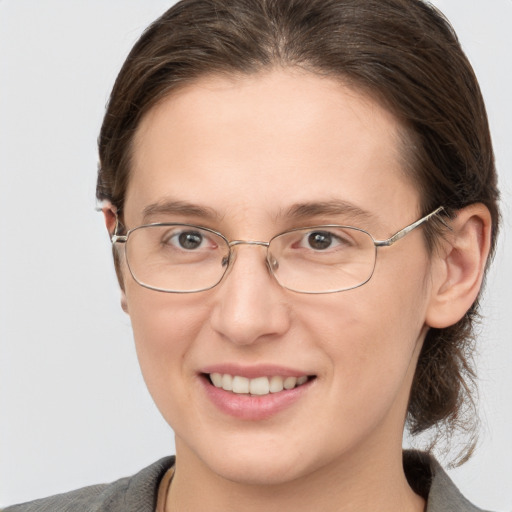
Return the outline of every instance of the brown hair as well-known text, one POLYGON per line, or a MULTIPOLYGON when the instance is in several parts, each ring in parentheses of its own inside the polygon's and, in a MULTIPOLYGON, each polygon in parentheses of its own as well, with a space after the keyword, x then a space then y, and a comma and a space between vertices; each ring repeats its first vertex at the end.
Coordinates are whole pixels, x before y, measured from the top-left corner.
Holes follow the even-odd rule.
MULTIPOLYGON (((476 78, 451 26, 439 11, 421 0, 182 0, 166 12, 145 31, 128 56, 114 85, 99 138, 100 164, 97 187, 98 200, 108 199, 121 211, 129 178, 132 139, 142 116, 164 96, 206 74, 250 74, 276 66, 305 68, 313 72, 341 79, 383 101, 406 128, 407 150, 411 176, 420 190, 422 215, 443 204, 447 216, 472 203, 481 202, 489 208, 493 220, 492 245, 494 249, 499 220, 497 180, 486 111, 476 78)), ((409 429, 415 434, 435 426, 449 433, 468 427, 467 418, 474 417, 472 394, 474 379, 471 360, 474 349, 474 327, 478 306, 478 301, 458 323, 446 329, 432 329, 428 332, 418 364, 411 392, 408 414, 409 429)), ((441 227, 433 222, 424 230, 431 249, 441 227)), ((463 453, 468 454, 473 447, 470 442, 463 453)))

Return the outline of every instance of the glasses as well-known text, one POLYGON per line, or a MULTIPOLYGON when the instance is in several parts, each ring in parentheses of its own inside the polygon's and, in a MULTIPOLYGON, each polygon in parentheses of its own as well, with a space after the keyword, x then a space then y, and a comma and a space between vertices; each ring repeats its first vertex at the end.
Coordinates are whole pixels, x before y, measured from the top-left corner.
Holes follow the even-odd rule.
POLYGON ((125 235, 118 235, 118 222, 111 243, 123 245, 127 265, 132 276, 139 285, 157 291, 173 293, 189 293, 209 290, 219 284, 235 261, 234 248, 242 244, 266 247, 266 264, 269 271, 281 286, 295 292, 310 294, 321 294, 345 291, 361 286, 369 281, 374 272, 378 248, 390 246, 441 212, 443 207, 439 208, 402 229, 386 240, 375 240, 371 234, 360 228, 341 225, 324 225, 293 229, 276 235, 267 242, 247 240, 229 240, 222 234, 209 228, 188 224, 158 223, 139 226, 129 230, 125 235))

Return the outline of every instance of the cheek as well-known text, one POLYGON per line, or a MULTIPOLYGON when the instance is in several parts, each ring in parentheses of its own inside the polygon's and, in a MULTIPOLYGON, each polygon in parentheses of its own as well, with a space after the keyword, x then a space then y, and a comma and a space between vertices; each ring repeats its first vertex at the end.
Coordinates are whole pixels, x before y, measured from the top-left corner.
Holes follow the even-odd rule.
POLYGON ((403 388, 406 394, 414 372, 417 353, 425 334, 424 322, 429 290, 425 278, 428 267, 426 259, 410 259, 405 255, 394 265, 382 264, 368 283, 359 288, 336 295, 317 297, 316 303, 303 304, 302 312, 296 313, 311 338, 316 340, 330 360, 330 366, 335 384, 332 389, 355 398, 352 402, 356 408, 362 403, 368 404, 372 401, 387 402, 403 388))
POLYGON ((142 373, 149 391, 163 415, 167 417, 166 409, 171 409, 176 402, 186 400, 188 391, 184 385, 184 377, 192 371, 186 366, 187 356, 192 349, 207 316, 207 312, 196 296, 188 295, 165 294, 145 289, 135 284, 137 288, 127 285, 126 292, 129 313, 131 320, 137 354, 142 373))
POLYGON ((130 317, 136 345, 139 356, 144 359, 150 356, 159 356, 166 359, 171 358, 187 350, 189 341, 200 328, 206 312, 204 303, 199 294, 180 294, 159 292, 145 288, 136 283, 123 264, 123 279, 125 286, 125 292, 127 311, 130 317))

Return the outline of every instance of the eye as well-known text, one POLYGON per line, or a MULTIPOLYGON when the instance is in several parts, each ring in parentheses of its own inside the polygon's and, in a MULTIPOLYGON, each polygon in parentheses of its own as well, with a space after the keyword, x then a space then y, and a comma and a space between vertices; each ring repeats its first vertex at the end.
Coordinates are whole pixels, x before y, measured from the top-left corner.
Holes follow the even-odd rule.
POLYGON ((333 234, 324 231, 322 232, 318 232, 314 232, 310 233, 307 237, 307 242, 310 247, 316 250, 324 250, 328 248, 332 245, 333 241, 333 234))
POLYGON ((315 231, 307 232, 299 242, 300 247, 308 249, 312 249, 315 251, 324 251, 330 249, 339 249, 350 245, 350 241, 349 238, 341 233, 336 233, 324 230, 317 230, 315 231))
POLYGON ((181 232, 177 238, 179 243, 181 247, 185 249, 190 250, 196 249, 200 247, 203 241, 203 236, 198 232, 181 232))
POLYGON ((197 230, 188 230, 186 231, 176 231, 169 233, 163 237, 162 242, 164 245, 168 245, 187 251, 194 251, 208 247, 215 246, 213 240, 209 240, 203 233, 197 230))

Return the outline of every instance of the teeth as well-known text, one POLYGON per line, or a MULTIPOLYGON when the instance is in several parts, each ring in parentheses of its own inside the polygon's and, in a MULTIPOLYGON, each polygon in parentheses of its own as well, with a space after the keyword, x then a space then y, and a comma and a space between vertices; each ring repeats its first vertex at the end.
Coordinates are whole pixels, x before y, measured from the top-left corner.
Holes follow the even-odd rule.
POLYGON ((222 387, 222 375, 219 373, 211 373, 210 376, 212 382, 215 386, 216 387, 222 387))
POLYGON ((267 377, 258 377, 260 378, 251 379, 249 385, 249 389, 251 394, 256 395, 265 395, 269 394, 270 390, 269 381, 267 377))
POLYGON ((249 379, 244 377, 238 376, 234 376, 233 379, 233 384, 232 388, 233 392, 238 394, 249 393, 250 386, 249 381, 249 379))
POLYGON ((301 385, 307 382, 308 378, 307 376, 302 376, 298 378, 297 379, 297 385, 301 385))
POLYGON ((227 391, 232 391, 232 380, 233 380, 232 376, 228 374, 224 374, 222 377, 222 388, 227 391))
POLYGON ((229 374, 212 373, 209 374, 212 384, 216 387, 238 394, 248 394, 262 396, 271 393, 277 393, 285 390, 289 390, 308 382, 308 376, 292 377, 273 376, 271 377, 261 377, 250 379, 240 376, 233 376, 229 374))
POLYGON ((269 389, 271 393, 281 392, 284 388, 283 381, 283 377, 278 376, 274 376, 270 378, 269 385, 269 389))
POLYGON ((284 388, 287 390, 292 389, 296 386, 297 382, 297 378, 295 377, 287 377, 284 381, 284 388))

